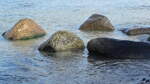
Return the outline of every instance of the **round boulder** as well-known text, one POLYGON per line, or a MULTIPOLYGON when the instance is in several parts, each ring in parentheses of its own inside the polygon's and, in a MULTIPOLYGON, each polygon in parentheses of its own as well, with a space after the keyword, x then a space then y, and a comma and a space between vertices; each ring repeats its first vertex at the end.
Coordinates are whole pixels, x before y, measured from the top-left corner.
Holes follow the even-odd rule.
POLYGON ((103 58, 109 59, 107 58, 112 59, 135 59, 150 58, 150 44, 148 43, 143 42, 139 42, 124 40, 120 40, 108 38, 95 38, 97 39, 93 39, 89 41, 87 47, 89 52, 89 56, 98 57, 96 58, 105 59, 103 58))
POLYGON ((71 32, 65 31, 59 31, 55 33, 47 40, 47 41, 40 45, 39 49, 40 51, 51 52, 63 51, 72 50, 70 51, 75 50, 79 50, 84 49, 84 43, 78 36, 71 32))
POLYGON ((25 18, 27 19, 22 19, 18 22, 15 24, 13 28, 3 33, 2 36, 7 39, 12 40, 23 40, 39 37, 44 36, 46 33, 40 26, 33 21, 34 20, 29 19, 25 18))
POLYGON ((88 18, 80 27, 80 30, 94 30, 107 31, 113 31, 114 29, 114 28, 109 19, 105 16, 98 14, 94 14, 88 18))

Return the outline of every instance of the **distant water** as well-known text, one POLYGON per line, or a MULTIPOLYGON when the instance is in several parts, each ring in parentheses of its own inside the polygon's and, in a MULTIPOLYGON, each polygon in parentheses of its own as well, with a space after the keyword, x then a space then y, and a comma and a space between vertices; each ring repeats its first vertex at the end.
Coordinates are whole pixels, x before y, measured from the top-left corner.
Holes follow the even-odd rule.
POLYGON ((150 79, 150 60, 109 60, 102 61, 92 62, 87 59, 88 51, 86 50, 83 52, 75 53, 71 53, 67 52, 61 53, 51 54, 48 56, 39 52, 37 49, 40 44, 44 41, 48 39, 53 33, 59 30, 66 30, 71 31, 77 34, 84 40, 85 44, 91 39, 97 37, 109 37, 121 39, 126 39, 140 41, 145 41, 148 35, 135 36, 129 37, 118 31, 117 30, 127 27, 138 26, 150 26, 150 0, 0 0, 0 34, 9 29, 20 19, 25 18, 30 18, 34 20, 44 28, 48 33, 45 37, 40 38, 26 41, 10 41, 6 40, 2 37, 0 37, 0 84, 136 84, 145 77, 150 79), (78 30, 79 26, 93 13, 99 13, 104 15, 108 17, 116 28, 115 32, 82 32, 78 30))

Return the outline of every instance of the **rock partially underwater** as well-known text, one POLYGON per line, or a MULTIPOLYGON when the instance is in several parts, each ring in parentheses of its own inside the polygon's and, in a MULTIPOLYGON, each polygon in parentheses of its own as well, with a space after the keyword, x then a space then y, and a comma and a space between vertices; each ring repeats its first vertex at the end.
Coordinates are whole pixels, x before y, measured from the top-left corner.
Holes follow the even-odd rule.
POLYGON ((88 18, 80 27, 80 30, 93 30, 106 31, 113 31, 114 29, 114 28, 109 19, 105 16, 98 14, 94 14, 88 18))
POLYGON ((92 57, 94 57, 100 59, 141 59, 150 58, 150 45, 149 43, 141 42, 137 42, 125 40, 120 40, 108 38, 95 38, 97 39, 93 39, 89 41, 87 47, 89 52, 89 56, 92 57))
POLYGON ((40 51, 51 52, 66 51, 68 51, 71 50, 69 51, 78 50, 84 49, 84 43, 78 36, 71 32, 65 31, 59 31, 55 33, 47 40, 47 41, 40 45, 39 49, 40 51))
POLYGON ((121 30, 122 32, 128 35, 139 35, 146 34, 150 34, 150 27, 138 27, 136 28, 126 28, 121 30))
POLYGON ((3 33, 2 36, 7 39, 12 40, 25 40, 39 37, 43 36, 47 33, 40 27, 42 26, 40 26, 33 21, 34 20, 29 19, 25 18, 27 19, 22 19, 18 22, 15 24, 13 28, 3 33))

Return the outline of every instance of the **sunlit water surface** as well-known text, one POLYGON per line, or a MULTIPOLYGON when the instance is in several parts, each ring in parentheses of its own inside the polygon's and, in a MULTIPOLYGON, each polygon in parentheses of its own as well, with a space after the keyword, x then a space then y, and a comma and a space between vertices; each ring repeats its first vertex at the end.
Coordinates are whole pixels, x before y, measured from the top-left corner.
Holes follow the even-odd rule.
POLYGON ((9 29, 20 19, 25 18, 30 18, 34 20, 39 24, 46 30, 48 34, 44 37, 36 39, 25 41, 10 41, 6 40, 2 37, 0 37, 0 84, 136 84, 145 77, 150 79, 150 60, 103 60, 95 62, 91 61, 87 58, 88 56, 88 52, 85 48, 84 52, 75 53, 65 52, 53 54, 46 55, 41 53, 37 50, 38 46, 44 41, 48 39, 53 33, 59 30, 66 30, 74 32, 82 38, 86 44, 90 39, 98 37, 108 37, 120 39, 125 39, 139 41, 146 41, 147 35, 135 36, 129 37, 117 30, 122 28, 136 26, 150 26, 150 0, 0 0, 0 34, 9 29), (108 17, 116 28, 115 32, 83 32, 78 30, 79 26, 93 13, 99 13, 104 15, 108 17))

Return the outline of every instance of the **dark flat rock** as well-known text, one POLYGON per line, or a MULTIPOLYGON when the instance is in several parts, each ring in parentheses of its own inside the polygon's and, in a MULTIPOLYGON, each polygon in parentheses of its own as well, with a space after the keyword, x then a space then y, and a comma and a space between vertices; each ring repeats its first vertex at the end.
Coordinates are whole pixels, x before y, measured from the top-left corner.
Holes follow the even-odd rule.
POLYGON ((92 57, 94 57, 102 59, 106 58, 107 59, 139 59, 150 58, 150 44, 148 43, 143 42, 139 42, 124 40, 120 40, 108 38, 95 38, 97 39, 93 39, 88 42, 87 48, 89 52, 89 55, 92 57))
POLYGON ((126 28, 121 30, 122 32, 128 35, 139 35, 146 34, 150 34, 150 27, 138 27, 136 28, 126 28))

